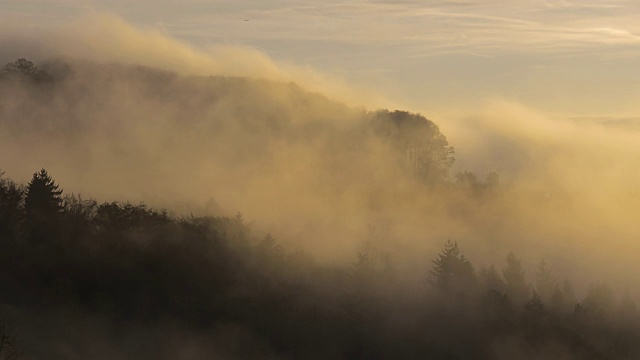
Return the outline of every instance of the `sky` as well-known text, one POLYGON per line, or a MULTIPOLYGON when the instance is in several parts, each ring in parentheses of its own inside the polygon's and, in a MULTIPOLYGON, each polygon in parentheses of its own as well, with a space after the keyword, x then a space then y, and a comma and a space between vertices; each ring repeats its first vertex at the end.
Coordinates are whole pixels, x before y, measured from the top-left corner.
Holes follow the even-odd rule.
POLYGON ((504 99, 547 113, 572 118, 628 119, 636 116, 640 89, 640 2, 629 0, 555 0, 543 1, 525 0, 327 1, 282 0, 262 1, 147 0, 133 1, 102 0, 0 0, 0 21, 20 24, 26 28, 44 28, 66 23, 91 12, 113 14, 134 27, 154 31, 202 49, 222 44, 241 45, 260 51, 274 60, 311 68, 364 88, 375 89, 401 106, 434 117, 471 113, 489 100, 504 99))

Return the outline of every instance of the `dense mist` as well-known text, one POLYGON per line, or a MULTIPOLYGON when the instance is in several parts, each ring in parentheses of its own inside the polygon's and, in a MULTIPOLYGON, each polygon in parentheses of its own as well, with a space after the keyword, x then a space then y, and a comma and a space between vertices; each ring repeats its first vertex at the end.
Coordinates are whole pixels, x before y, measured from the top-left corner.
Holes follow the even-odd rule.
POLYGON ((285 242, 329 261, 350 259, 360 245, 374 240, 394 254, 402 266, 421 264, 449 238, 465 243, 468 253, 482 263, 500 262, 509 251, 530 254, 530 267, 544 259, 564 274, 590 279, 601 275, 625 288, 633 285, 626 275, 635 268, 636 230, 633 217, 638 195, 633 163, 635 131, 591 122, 555 122, 526 109, 503 102, 470 119, 449 124, 460 144, 449 142, 458 152, 458 159, 447 179, 456 190, 430 186, 410 173, 407 148, 399 149, 372 129, 374 113, 339 103, 290 83, 226 76, 189 76, 152 68, 117 64, 98 64, 87 61, 64 62, 57 60, 40 65, 54 77, 45 83, 6 78, 0 87, 2 102, 2 169, 13 178, 26 182, 34 171, 44 166, 70 191, 103 200, 141 201, 182 214, 232 215, 240 212, 263 232, 276 234, 285 242), (461 189, 468 185, 455 175, 472 169, 471 185, 484 182, 486 174, 496 170, 499 190, 482 195, 461 189))
MULTIPOLYGON (((85 319, 83 311, 116 314, 124 319, 138 311, 112 298, 113 282, 104 294, 81 281, 74 293, 81 311, 68 317, 63 312, 75 308, 61 300, 63 310, 44 311, 50 324, 64 317, 75 327, 97 332, 107 358, 124 356, 139 338, 154 344, 164 330, 208 353, 238 358, 268 353, 275 358, 309 358, 302 348, 289 351, 282 338, 268 338, 268 325, 251 323, 225 301, 239 298, 250 303, 253 295, 265 302, 252 310, 261 314, 284 291, 287 304, 298 304, 303 296, 279 282, 310 284, 312 300, 299 308, 304 320, 316 306, 327 312, 326 329, 342 326, 342 315, 331 313, 331 306, 358 307, 349 301, 363 301, 367 305, 349 326, 367 328, 366 314, 387 314, 390 326, 350 333, 359 345, 345 356, 335 334, 325 336, 334 346, 323 355, 338 358, 375 358, 363 348, 379 336, 390 341, 386 356, 416 339, 394 339, 388 329, 419 333, 428 321, 439 322, 438 311, 455 315, 455 310, 437 308, 448 299, 422 293, 444 246, 460 246, 473 274, 489 282, 491 265, 502 270, 511 252, 520 259, 526 283, 533 284, 547 269, 559 287, 568 278, 575 288, 575 303, 604 287, 617 295, 612 304, 640 293, 635 276, 640 269, 637 214, 640 209, 640 132, 633 119, 579 118, 564 114, 547 115, 510 100, 493 99, 473 114, 432 116, 396 108, 381 95, 371 96, 308 69, 276 63, 256 50, 222 47, 205 53, 156 33, 140 31, 109 17, 95 16, 91 20, 63 27, 49 34, 5 32, 0 59, 7 63, 0 78, 0 166, 3 188, 24 192, 36 171, 46 169, 67 196, 67 209, 74 204, 103 215, 87 218, 87 239, 111 239, 108 211, 141 214, 140 236, 122 235, 134 243, 123 258, 150 261, 159 278, 166 276, 158 263, 168 259, 174 245, 156 233, 165 231, 189 243, 171 268, 185 269, 185 276, 142 295, 130 289, 145 283, 144 276, 126 284, 127 271, 144 273, 145 266, 126 264, 112 280, 126 282, 121 290, 144 303, 146 296, 170 296, 171 301, 155 304, 116 345, 108 343, 119 327, 106 315, 99 325, 85 319), (360 265, 378 275, 393 273, 393 279, 363 285, 344 297, 336 279, 352 278, 360 265), (201 294, 199 286, 210 281, 223 290, 215 305, 204 306, 202 324, 186 305, 201 294), (168 287, 194 276, 183 301, 173 301, 168 287), (255 290, 261 268, 274 276, 274 288, 255 290), (188 266, 190 255, 209 272, 226 271, 220 278, 188 266), (435 307, 423 313, 416 310, 425 295, 435 307), (396 304, 383 293, 391 288, 403 294, 396 304), (424 315, 419 325, 411 322, 408 308, 424 315), (225 310, 224 323, 214 322, 217 309, 225 310), (296 261, 312 264, 303 271, 291 264, 296 261), (198 244, 200 237, 215 240, 214 245, 198 244), (215 342, 205 335, 215 323, 215 342), (263 255, 265 246, 281 255, 263 255), (148 320, 167 315, 166 322, 148 320), (295 259, 283 261, 282 252, 295 259), (94 206, 81 201, 95 198, 94 206), (143 255, 146 245, 153 255, 143 255)), ((486 351, 500 359, 531 352, 516 339, 486 351)), ((170 345, 163 357, 200 358, 179 345, 170 345)), ((28 309, 8 305, 10 317, 36 323, 28 309)), ((555 347, 552 340, 540 351, 563 359, 564 345, 555 347)), ((108 267, 113 254, 97 245, 94 255, 108 267)), ((437 347, 435 358, 465 358, 465 351, 452 355, 437 347)), ((67 286, 59 283, 51 287, 47 279, 34 295, 67 286)), ((434 344, 455 332, 459 324, 431 338, 434 344)), ((476 309, 469 299, 482 291, 474 290, 460 303, 464 309, 476 309)), ((581 344, 592 332, 577 341, 559 337, 558 344, 581 344)), ((87 264, 72 269, 48 268, 67 275, 87 264)), ((461 333, 473 336, 472 318, 461 333)), ((34 235, 17 228, 15 239, 34 235)), ((67 351, 78 359, 90 350, 67 351)), ((523 306, 530 293, 519 299, 513 307, 523 306)), ((570 303, 561 314, 575 311, 570 303)), ((11 301, 27 299, 17 295, 11 301)))

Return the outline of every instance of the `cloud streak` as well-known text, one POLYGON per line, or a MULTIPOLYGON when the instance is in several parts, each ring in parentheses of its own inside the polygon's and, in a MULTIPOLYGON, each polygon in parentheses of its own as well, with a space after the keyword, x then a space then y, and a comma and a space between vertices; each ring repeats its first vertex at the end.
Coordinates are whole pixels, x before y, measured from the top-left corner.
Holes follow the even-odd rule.
MULTIPOLYGON (((227 2, 205 3, 197 0, 179 4, 168 1, 157 3, 151 8, 138 4, 134 6, 97 0, 91 3, 96 9, 111 11, 138 22, 163 27, 181 36, 204 38, 214 41, 253 42, 276 39, 330 41, 338 43, 379 44, 405 42, 414 46, 442 48, 450 51, 471 50, 475 52, 510 51, 523 52, 542 51, 551 53, 560 51, 563 46, 548 46, 561 44, 572 48, 579 47, 585 50, 620 43, 620 37, 627 39, 630 46, 637 44, 637 38, 631 35, 640 31, 637 7, 633 2, 617 1, 605 4, 573 1, 549 1, 545 2, 523 1, 508 2, 484 1, 452 2, 448 1, 404 2, 384 2, 362 1, 316 3, 303 1, 275 1, 268 4, 227 2), (615 31, 602 31, 609 28, 615 31), (145 8, 145 13, 138 10, 145 8)), ((40 15, 47 6, 44 2, 33 2, 32 6, 0 5, 6 14, 36 12, 35 6, 41 6, 40 15)), ((81 9, 87 7, 85 2, 64 2, 63 7, 81 9)))
MULTIPOLYGON (((48 32, 52 25, 73 22, 90 7, 99 13, 112 13, 143 29, 183 40, 200 49, 236 46, 266 54, 280 62, 313 67, 367 87, 381 89, 415 109, 436 112, 474 102, 493 95, 513 96, 532 106, 540 106, 547 95, 546 91, 531 92, 538 87, 527 75, 548 64, 558 69, 551 81, 567 91, 561 95, 573 97, 572 103, 580 102, 584 89, 604 85, 596 81, 588 84, 566 76, 577 69, 593 75, 584 78, 602 78, 619 69, 626 69, 629 79, 640 76, 636 66, 624 60, 640 57, 640 16, 639 5, 633 1, 619 0, 605 2, 568 0, 562 1, 440 1, 328 1, 320 3, 300 0, 278 0, 267 2, 226 0, 213 2, 190 0, 184 2, 143 0, 135 3, 94 0, 65 2, 65 6, 55 6, 42 0, 19 6, 14 2, 0 3, 1 22, 5 27, 11 22, 27 31, 36 28, 48 32), (486 79, 491 78, 491 88, 487 90, 486 79), (519 68, 518 74, 508 69, 519 68), (494 65, 486 59, 496 59, 494 65)), ((599 99, 591 99, 589 103, 598 104, 598 112, 628 112, 635 109, 609 106, 619 98, 627 98, 629 89, 612 81, 605 86, 609 91, 599 99)), ((548 106, 547 111, 570 111, 583 116, 579 107, 566 105, 561 108, 548 106)), ((88 44, 95 48, 100 44, 88 44)))

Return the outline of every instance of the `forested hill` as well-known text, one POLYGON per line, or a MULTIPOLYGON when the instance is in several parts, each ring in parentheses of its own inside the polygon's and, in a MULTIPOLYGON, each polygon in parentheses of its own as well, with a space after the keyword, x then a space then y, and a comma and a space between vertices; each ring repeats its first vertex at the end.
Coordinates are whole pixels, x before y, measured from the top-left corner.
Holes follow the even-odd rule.
MULTIPOLYGON (((563 245, 584 239, 568 232, 552 232, 561 225, 553 217, 569 208, 562 198, 504 189, 491 172, 483 183, 473 173, 450 174, 455 152, 436 124, 421 115, 403 111, 355 109, 294 85, 247 78, 189 76, 137 66, 78 62, 37 64, 21 59, 6 65, 0 75, 0 340, 0 359, 422 359, 632 359, 640 357, 640 318, 631 294, 618 292, 580 267, 583 292, 543 260, 533 273, 507 244, 519 246, 529 258, 542 240, 563 245), (183 208, 151 206, 147 204, 184 204, 183 208)), ((586 252, 583 246, 561 259, 566 270, 586 252)))
POLYGON ((22 156, 2 156, 2 170, 26 183, 34 170, 44 167, 77 193, 89 194, 100 200, 140 201, 184 214, 232 215, 240 211, 266 231, 277 231, 285 242, 296 242, 304 249, 326 258, 333 257, 338 251, 353 252, 355 241, 377 217, 405 219, 404 213, 417 210, 381 208, 382 203, 415 204, 415 196, 452 183, 450 170, 454 160, 454 150, 436 124, 421 115, 403 111, 354 108, 291 84, 257 79, 217 76, 189 76, 140 66, 81 62, 54 62, 35 65, 26 59, 6 65, 0 81, 0 152, 22 156), (324 245, 327 236, 344 239, 330 248, 324 245), (320 229, 308 235, 308 228, 320 229))
MULTIPOLYGON (((0 128, 4 143, 0 150, 9 151, 25 145, 28 137, 30 151, 19 161, 5 163, 4 170, 25 175, 45 164, 52 164, 80 190, 113 198, 128 195, 132 199, 144 194, 162 197, 170 187, 183 200, 199 201, 212 182, 225 190, 241 191, 255 185, 255 178, 278 180, 283 172, 312 163, 305 171, 310 183, 323 182, 327 188, 361 186, 374 180, 378 187, 404 178, 393 174, 399 171, 416 175, 424 182, 433 184, 447 181, 453 160, 453 150, 436 124, 420 115, 402 111, 368 111, 352 108, 319 94, 306 91, 296 85, 256 79, 217 76, 203 77, 185 76, 146 67, 112 64, 50 62, 37 66, 27 60, 21 59, 5 66, 0 79, 0 128), (190 174, 190 189, 178 189, 186 174, 190 174), (347 175, 343 170, 348 167, 352 171, 347 175), (127 174, 127 182, 122 180, 122 174, 127 174), (385 174, 375 169, 386 169, 385 174)), ((234 208, 242 201, 219 194, 208 194, 234 208)))
POLYGON ((241 217, 174 217, 140 204, 96 201, 66 194, 45 169, 36 172, 28 184, 20 185, 5 177, 0 178, 0 331, 0 357, 4 359, 189 359, 511 359, 632 359, 639 356, 640 315, 628 294, 617 300, 613 291, 604 283, 591 286, 585 297, 577 297, 569 281, 561 281, 541 262, 532 283, 527 281, 521 259, 511 253, 500 267, 475 268, 455 242, 448 241, 432 261, 423 263, 418 282, 406 282, 388 253, 370 244, 346 265, 321 265, 309 254, 283 247, 275 236, 257 234, 241 217))

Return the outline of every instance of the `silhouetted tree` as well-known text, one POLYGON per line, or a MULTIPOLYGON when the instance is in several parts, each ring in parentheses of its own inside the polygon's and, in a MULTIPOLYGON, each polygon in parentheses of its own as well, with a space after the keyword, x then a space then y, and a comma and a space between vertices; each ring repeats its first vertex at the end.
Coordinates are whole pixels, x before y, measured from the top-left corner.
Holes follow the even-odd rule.
POLYGON ((406 164, 411 171, 428 183, 438 183, 447 179, 450 168, 454 161, 454 149, 448 143, 446 138, 439 130, 437 125, 419 114, 414 114, 404 111, 394 111, 382 110, 374 113, 373 126, 376 133, 391 141, 402 154, 406 164))
POLYGON ((588 289, 585 297, 581 304, 582 304, 587 311, 593 316, 602 317, 613 309, 614 301, 614 294, 610 286, 605 282, 600 283, 595 283, 590 285, 588 289))
POLYGON ((514 310, 511 301, 506 293, 493 289, 489 289, 484 294, 481 300, 482 309, 490 327, 491 327, 496 331, 504 330, 510 326, 513 319, 514 310))
POLYGON ((20 221, 21 223, 22 213, 23 188, 12 181, 3 177, 4 172, 0 171, 0 241, 16 240, 20 221))
POLYGON ((527 298, 529 293, 529 288, 525 280, 525 274, 520 260, 516 257, 514 253, 510 253, 507 257, 505 266, 502 270, 503 277, 506 284, 507 293, 515 305, 522 305, 527 298))
POLYGON ((445 294, 453 295, 458 297, 468 293, 473 290, 476 284, 475 272, 471 264, 459 250, 457 243, 448 240, 443 250, 433 262, 433 266, 431 272, 431 282, 436 289, 445 294))
POLYGON ((29 79, 34 80, 45 80, 50 78, 50 75, 46 72, 36 67, 34 63, 30 61, 23 58, 20 58, 15 61, 5 65, 0 73, 0 77, 4 77, 19 76, 29 79))
POLYGON ((547 267, 545 261, 541 261, 538 267, 536 274, 535 287, 537 293, 543 302, 549 305, 555 292, 559 293, 558 285, 556 280, 552 273, 547 267))
POLYGON ((284 249, 280 244, 278 244, 274 237, 270 234, 267 234, 262 240, 259 245, 258 244, 260 250, 265 252, 272 253, 276 253, 278 257, 283 255, 284 249))
POLYGON ((71 194, 64 197, 63 202, 63 224, 65 228, 65 236, 72 242, 78 242, 83 238, 89 237, 92 234, 95 217, 97 213, 98 205, 96 201, 92 199, 85 199, 80 195, 71 194))
POLYGON ((62 203, 62 191, 45 169, 41 169, 39 172, 35 173, 27 186, 25 201, 26 225, 31 240, 39 244, 46 239, 55 237, 58 233, 58 229, 61 213, 63 208, 62 203))
POLYGON ((267 234, 260 242, 257 247, 261 262, 262 267, 266 270, 273 271, 284 271, 283 267, 285 258, 285 254, 284 247, 278 243, 275 239, 271 234, 267 234))
POLYGON ((500 292, 506 292, 506 284, 499 274, 494 265, 489 266, 491 267, 484 268, 479 272, 478 276, 480 283, 484 290, 492 290, 500 292))
POLYGON ((527 339, 534 344, 538 342, 540 338, 546 335, 548 322, 547 312, 543 302, 538 295, 536 291, 533 291, 531 297, 524 305, 524 322, 527 339))
POLYGON ((13 72, 28 75, 37 73, 39 71, 37 67, 30 61, 23 58, 20 58, 15 61, 7 64, 3 67, 5 72, 13 72))

